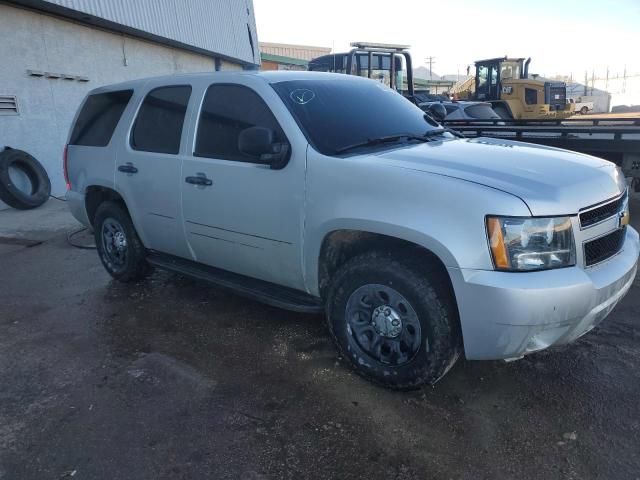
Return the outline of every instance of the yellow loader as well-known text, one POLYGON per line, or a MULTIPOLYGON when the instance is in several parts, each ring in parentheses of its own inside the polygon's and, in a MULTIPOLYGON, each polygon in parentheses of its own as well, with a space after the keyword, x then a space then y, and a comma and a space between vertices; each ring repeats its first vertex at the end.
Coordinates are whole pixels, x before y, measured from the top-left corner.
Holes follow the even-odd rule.
POLYGON ((476 71, 475 78, 461 84, 457 91, 458 97, 472 99, 491 103, 494 110, 501 117, 507 119, 560 119, 569 117, 574 114, 574 105, 567 102, 566 83, 558 81, 545 81, 534 78, 529 78, 528 67, 531 59, 502 57, 483 60, 475 62, 476 71))

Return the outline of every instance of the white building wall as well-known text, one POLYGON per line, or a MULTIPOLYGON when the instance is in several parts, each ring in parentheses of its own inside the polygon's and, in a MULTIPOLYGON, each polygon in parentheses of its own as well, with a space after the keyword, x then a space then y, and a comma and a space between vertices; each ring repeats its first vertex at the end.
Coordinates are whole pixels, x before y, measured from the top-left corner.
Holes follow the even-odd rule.
POLYGON ((121 31, 117 27, 125 27, 136 31, 140 34, 156 36, 159 41, 174 42, 222 56, 258 65, 260 61, 252 0, 9 0, 17 3, 75 18, 82 17, 89 17, 89 22, 108 22, 113 30, 121 31))
MULTIPOLYGON (((183 72, 214 71, 216 62, 210 57, 82 25, 45 14, 10 6, 0 3, 0 30, 2 37, 0 44, 0 94, 17 96, 19 115, 0 115, 0 146, 7 145, 27 151, 43 164, 51 178, 53 195, 62 195, 65 190, 62 169, 62 152, 73 117, 80 103, 88 91, 99 86, 137 78, 183 72), (89 82, 30 76, 26 70, 36 70, 89 77, 89 82)), ((222 61, 222 69, 241 69, 239 65, 222 61)), ((0 202, 0 208, 7 207, 0 202)))

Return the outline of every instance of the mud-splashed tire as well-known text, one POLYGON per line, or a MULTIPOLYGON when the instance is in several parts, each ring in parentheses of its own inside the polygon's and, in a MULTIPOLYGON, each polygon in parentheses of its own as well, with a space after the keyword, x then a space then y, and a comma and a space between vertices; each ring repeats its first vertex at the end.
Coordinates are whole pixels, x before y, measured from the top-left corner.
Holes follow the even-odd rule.
POLYGON ((136 232, 135 228, 128 213, 122 205, 115 202, 108 201, 103 203, 98 207, 93 224, 96 248, 100 259, 104 267, 113 278, 122 282, 129 282, 141 280, 151 272, 151 268, 146 259, 146 251, 136 232))
POLYGON ((327 297, 327 317, 329 330, 341 355, 361 376, 384 387, 400 390, 409 390, 437 382, 454 365, 462 350, 458 316, 448 279, 442 271, 427 262, 416 262, 410 255, 375 251, 360 255, 346 262, 333 277, 327 297), (385 299, 391 308, 385 309, 385 299), (384 331, 385 325, 393 331, 384 331), (369 321, 370 312, 375 319, 369 321), (392 326, 394 320, 400 326, 392 326), (379 343, 385 343, 379 349, 379 343))

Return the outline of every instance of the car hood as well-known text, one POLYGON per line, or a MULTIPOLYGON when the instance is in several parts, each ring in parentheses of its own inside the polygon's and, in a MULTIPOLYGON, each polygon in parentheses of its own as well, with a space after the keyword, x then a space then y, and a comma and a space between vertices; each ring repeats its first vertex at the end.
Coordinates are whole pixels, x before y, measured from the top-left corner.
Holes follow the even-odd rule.
POLYGON ((575 214, 581 209, 619 195, 627 187, 624 179, 614 164, 599 158, 555 148, 507 140, 481 137, 474 139, 436 141, 383 152, 377 155, 396 167, 449 176, 484 185, 515 195, 525 201, 533 216, 575 214))

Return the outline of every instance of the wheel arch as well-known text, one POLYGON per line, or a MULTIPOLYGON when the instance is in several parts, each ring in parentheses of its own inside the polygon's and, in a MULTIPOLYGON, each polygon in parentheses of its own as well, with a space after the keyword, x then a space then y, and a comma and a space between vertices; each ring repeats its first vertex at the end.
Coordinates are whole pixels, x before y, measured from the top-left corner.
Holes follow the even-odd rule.
POLYGON ((446 266, 457 266, 455 259, 449 250, 439 241, 422 233, 400 227, 396 229, 378 228, 370 224, 367 228, 331 228, 322 236, 322 240, 315 246, 311 264, 308 269, 307 278, 309 290, 313 293, 325 298, 328 285, 338 268, 351 258, 362 253, 376 249, 403 252, 410 252, 415 255, 418 260, 431 263, 445 276, 453 294, 453 289, 451 279, 446 266))
POLYGON ((106 201, 112 201, 121 204, 126 210, 130 214, 129 210, 123 197, 115 190, 109 187, 98 185, 91 185, 85 189, 85 207, 88 219, 92 227, 94 227, 94 221, 96 212, 100 204, 104 203, 106 201))

